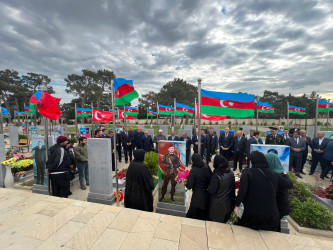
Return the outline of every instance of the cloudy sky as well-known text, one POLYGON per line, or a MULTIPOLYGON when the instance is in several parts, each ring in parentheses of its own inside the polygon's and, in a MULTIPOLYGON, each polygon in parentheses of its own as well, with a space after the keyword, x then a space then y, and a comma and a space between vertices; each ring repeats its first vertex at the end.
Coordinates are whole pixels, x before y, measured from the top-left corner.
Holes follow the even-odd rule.
POLYGON ((76 73, 80 74, 82 69, 98 70, 107 69, 114 71, 116 76, 134 80, 135 87, 140 94, 153 90, 157 91, 167 82, 176 77, 182 78, 195 85, 198 77, 203 78, 203 89, 232 92, 241 91, 261 95, 265 89, 273 90, 282 93, 302 94, 317 91, 324 97, 333 98, 333 0, 229 0, 225 1, 197 0, 93 0, 1 0, 0 5, 0 69, 14 69, 23 74, 30 72, 46 74, 51 78, 58 97, 62 97, 64 102, 70 101, 72 97, 64 92, 64 79, 69 74, 76 73))

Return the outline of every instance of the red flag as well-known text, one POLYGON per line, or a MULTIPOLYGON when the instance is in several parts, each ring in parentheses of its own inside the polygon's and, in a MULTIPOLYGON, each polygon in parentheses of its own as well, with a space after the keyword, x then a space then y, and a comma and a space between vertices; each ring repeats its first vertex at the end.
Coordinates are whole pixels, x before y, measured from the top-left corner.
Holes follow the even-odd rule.
POLYGON ((126 119, 124 118, 125 116, 127 121, 128 120, 133 120, 133 116, 129 115, 125 115, 123 110, 118 110, 118 118, 120 119, 126 119))
MULTIPOLYGON (((218 121, 223 120, 227 118, 227 116, 213 115, 211 115, 201 114, 201 119, 213 121, 218 121)), ((198 104, 197 102, 196 106, 197 104, 195 112, 196 113, 196 117, 198 120, 198 104)))
POLYGON ((106 123, 104 122, 109 122, 113 121, 113 112, 105 111, 103 111, 92 109, 92 121, 97 122, 106 123))
POLYGON ((44 91, 38 91, 31 97, 29 102, 33 104, 37 104, 38 109, 39 111, 42 115, 43 116, 52 120, 57 120, 60 116, 63 113, 59 110, 58 105, 61 99, 51 96, 48 92, 44 91))

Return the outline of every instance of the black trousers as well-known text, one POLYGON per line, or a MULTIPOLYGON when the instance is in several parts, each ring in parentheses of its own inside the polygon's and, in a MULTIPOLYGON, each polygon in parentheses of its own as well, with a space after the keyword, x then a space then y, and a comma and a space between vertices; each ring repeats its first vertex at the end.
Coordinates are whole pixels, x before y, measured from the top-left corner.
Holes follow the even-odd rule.
POLYGON ((64 172, 66 173, 52 174, 50 174, 50 176, 52 184, 52 192, 53 196, 68 198, 69 193, 70 189, 70 177, 68 172, 64 172))
POLYGON ((304 165, 305 165, 308 153, 309 152, 302 152, 302 164, 301 168, 303 171, 304 165))
POLYGON ((118 159, 120 163, 122 161, 122 157, 121 150, 122 152, 121 148, 122 148, 121 145, 117 146, 118 159))
POLYGON ((45 163, 42 161, 38 161, 37 159, 36 163, 37 169, 37 184, 44 185, 44 181, 45 169, 45 163))
POLYGON ((241 172, 244 158, 244 153, 239 151, 235 151, 233 155, 234 165, 234 169, 237 169, 237 162, 239 165, 239 169, 241 172))
POLYGON ((321 175, 321 176, 325 177, 323 176, 327 176, 327 175, 331 169, 332 171, 332 176, 333 174, 333 167, 331 163, 331 161, 324 159, 323 158, 324 165, 324 169, 321 175))
POLYGON ((220 147, 220 154, 226 158, 228 162, 230 160, 231 154, 231 150, 230 149, 228 150, 222 150, 220 147))
POLYGON ((191 152, 190 148, 189 151, 187 148, 186 153, 186 166, 188 166, 189 161, 191 153, 191 152))
POLYGON ((302 169, 302 153, 300 152, 298 152, 299 155, 295 154, 297 155, 291 156, 290 154, 289 165, 289 170, 291 171, 292 168, 295 168, 296 173, 300 173, 300 172, 302 169))
POLYGON ((314 173, 316 168, 318 164, 318 162, 320 162, 322 170, 323 173, 324 167, 323 169, 324 164, 323 157, 324 154, 322 153, 318 154, 314 152, 312 154, 312 162, 310 172, 313 173, 314 173))
POLYGON ((126 162, 128 162, 128 158, 129 156, 129 160, 132 161, 133 150, 132 146, 126 146, 128 145, 124 146, 123 146, 125 161, 126 162))

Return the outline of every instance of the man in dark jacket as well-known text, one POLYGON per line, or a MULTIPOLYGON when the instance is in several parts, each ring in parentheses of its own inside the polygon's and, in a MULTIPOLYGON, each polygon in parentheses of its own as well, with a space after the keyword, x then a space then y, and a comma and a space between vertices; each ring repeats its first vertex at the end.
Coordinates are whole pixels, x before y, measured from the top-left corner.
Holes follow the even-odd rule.
POLYGON ((121 134, 122 145, 124 152, 125 159, 125 163, 128 163, 128 157, 129 155, 129 160, 132 161, 133 147, 134 138, 132 134, 132 132, 128 131, 127 127, 125 127, 123 132, 121 134))
POLYGON ((306 143, 300 138, 299 137, 299 131, 295 131, 293 135, 293 138, 289 138, 287 141, 286 145, 290 146, 290 153, 289 166, 289 170, 292 170, 292 168, 295 168, 295 175, 300 178, 304 178, 300 175, 301 168, 303 151, 306 149, 306 143))
POLYGON ((325 138, 325 133, 321 131, 320 131, 318 132, 317 133, 317 137, 315 138, 313 138, 311 146, 312 150, 312 163, 309 175, 312 175, 315 171, 316 168, 318 164, 319 161, 323 172, 324 168, 323 167, 325 163, 324 164, 323 158, 326 148, 329 142, 329 138, 325 138))
POLYGON ((108 133, 108 139, 109 137, 111 142, 111 146, 112 162, 112 171, 115 171, 115 157, 114 142, 114 137, 113 130, 110 130, 108 133))
MULTIPOLYGON (((320 178, 324 179, 324 177, 326 177, 329 171, 332 170, 332 174, 333 172, 333 141, 330 141, 327 145, 323 158, 324 160, 324 164, 325 168, 323 172, 320 177, 320 178)), ((332 181, 332 176, 331 178, 331 183, 332 181)), ((333 174, 331 175, 333 176, 333 174)))
POLYGON ((233 146, 233 136, 228 132, 230 132, 229 128, 225 128, 224 133, 221 134, 219 138, 220 154, 226 158, 228 162, 230 159, 231 153, 233 146))
POLYGON ((158 153, 158 144, 160 140, 166 140, 166 136, 164 135, 163 134, 163 130, 160 129, 158 132, 158 134, 154 136, 153 141, 154 144, 155 142, 155 152, 158 153))
POLYGON ((293 135, 295 131, 301 132, 300 131, 299 126, 300 125, 295 123, 294 126, 294 128, 291 128, 289 131, 289 137, 292 138, 293 138, 293 135))
POLYGON ((180 141, 185 141, 186 143, 186 166, 188 166, 189 161, 191 153, 191 149, 192 141, 190 137, 188 137, 186 132, 183 132, 182 137, 181 136, 180 141))
POLYGON ((213 133, 215 132, 213 128, 210 128, 209 134, 206 135, 206 144, 207 158, 207 162, 208 164, 211 160, 211 156, 216 154, 216 153, 218 150, 218 138, 216 134, 213 133))
POLYGON ((152 138, 149 134, 147 130, 143 133, 145 134, 141 137, 141 147, 145 152, 149 152, 153 150, 154 146, 153 143, 152 138))
POLYGON ((249 165, 250 161, 250 157, 251 145, 254 144, 259 144, 258 142, 259 136, 260 138, 260 133, 258 131, 254 131, 256 132, 253 132, 253 136, 248 139, 247 144, 247 156, 248 160, 247 161, 248 167, 250 167, 249 165))
POLYGON ((80 186, 82 190, 85 190, 86 189, 86 185, 89 186, 89 174, 88 159, 87 142, 87 138, 83 137, 80 137, 79 139, 79 143, 74 149, 75 154, 77 161, 77 167, 79 172, 79 176, 80 186), (86 184, 84 182, 85 180, 86 184))
POLYGON ((171 132, 171 136, 168 137, 168 140, 173 141, 179 141, 179 137, 175 135, 175 131, 174 130, 171 132))
MULTIPOLYGON (((193 149, 194 153, 198 153, 199 138, 198 129, 195 131, 195 135, 192 136, 193 149)), ((204 148, 206 143, 205 141, 205 137, 202 133, 200 136, 201 136, 201 156, 203 160, 204 151, 206 149, 204 148)))
POLYGON ((284 137, 281 135, 277 134, 277 131, 278 129, 274 127, 270 127, 271 133, 272 134, 267 135, 265 140, 265 144, 268 145, 285 145, 284 137))
POLYGON ((50 149, 50 155, 47 166, 47 173, 49 173, 52 184, 52 192, 53 196, 68 198, 69 193, 70 189, 70 176, 69 172, 71 163, 69 153, 65 149, 66 145, 67 147, 68 140, 65 136, 61 136, 57 138, 57 144, 53 145, 50 149))
POLYGON ((306 131, 304 130, 300 130, 300 138, 303 139, 306 144, 306 148, 303 152, 302 159, 302 165, 300 173, 303 174, 305 174, 303 170, 305 164, 307 159, 308 153, 308 149, 309 145, 311 148, 311 142, 312 144, 311 138, 306 135, 306 131))
POLYGON ((144 133, 142 132, 142 128, 140 125, 134 132, 134 145, 135 149, 139 149, 143 148, 141 146, 141 139, 143 135, 144 137, 144 133))
POLYGON ((116 138, 116 149, 118 154, 118 158, 119 162, 122 162, 122 145, 121 134, 118 132, 117 131, 116 138))
POLYGON ((247 141, 245 137, 243 135, 242 131, 237 131, 236 134, 235 138, 234 136, 233 150, 233 154, 234 166, 233 171, 236 171, 237 169, 237 163, 239 163, 239 169, 240 173, 242 170, 242 166, 244 158, 244 154, 246 150, 247 141))

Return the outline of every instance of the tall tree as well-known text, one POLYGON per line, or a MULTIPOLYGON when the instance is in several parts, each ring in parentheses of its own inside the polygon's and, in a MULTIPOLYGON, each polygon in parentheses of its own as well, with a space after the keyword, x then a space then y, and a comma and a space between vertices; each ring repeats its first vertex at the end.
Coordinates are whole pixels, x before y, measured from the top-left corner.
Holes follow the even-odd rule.
POLYGON ((34 72, 30 72, 26 74, 28 75, 24 75, 23 74, 22 79, 24 83, 28 88, 31 93, 33 94, 39 90, 42 89, 44 81, 46 83, 47 87, 47 92, 51 94, 54 93, 55 93, 52 87, 51 86, 47 86, 50 84, 51 80, 48 76, 42 74, 32 73, 34 72))

